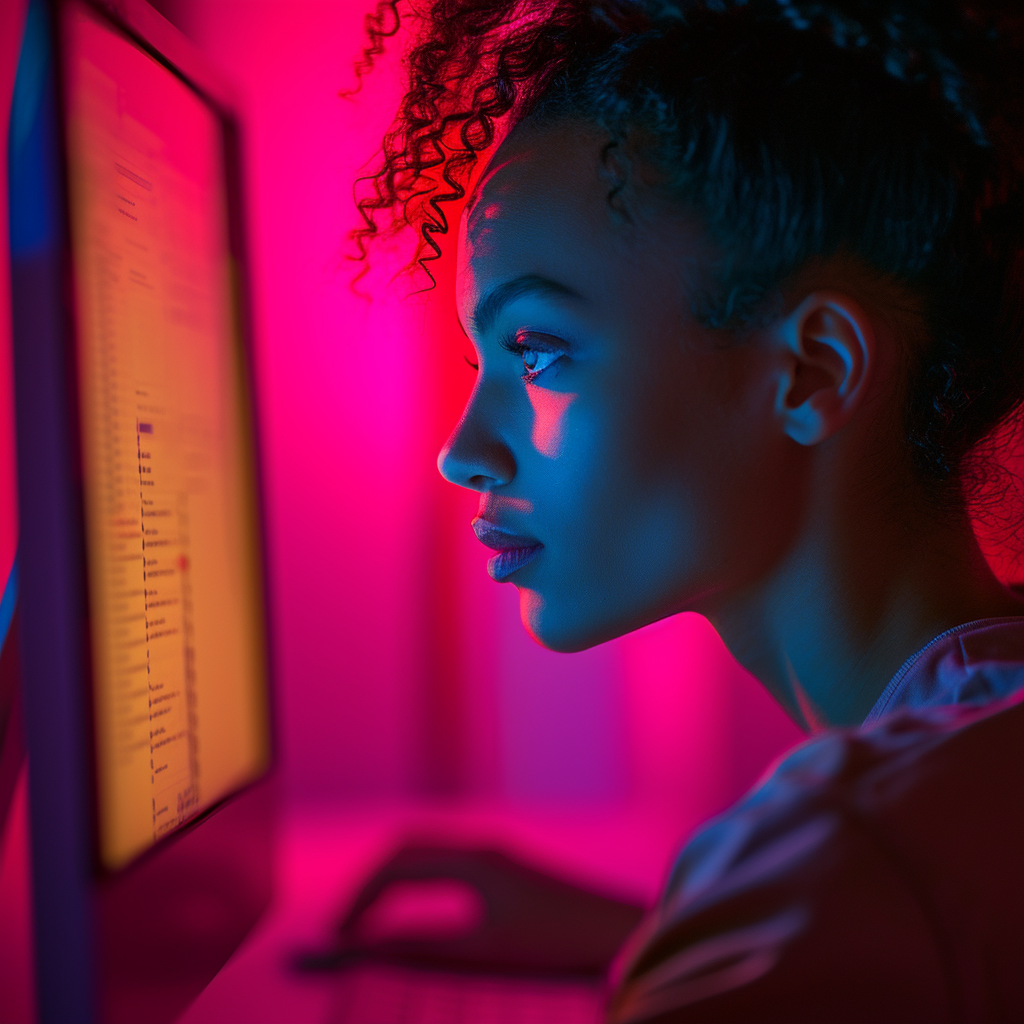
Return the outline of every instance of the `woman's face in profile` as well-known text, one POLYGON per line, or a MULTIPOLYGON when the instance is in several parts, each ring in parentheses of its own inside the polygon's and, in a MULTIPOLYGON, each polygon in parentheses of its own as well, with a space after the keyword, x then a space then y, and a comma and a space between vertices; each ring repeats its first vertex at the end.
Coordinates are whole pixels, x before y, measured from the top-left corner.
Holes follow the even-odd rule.
POLYGON ((440 455, 439 465, 446 479, 481 493, 476 534, 498 552, 488 564, 492 575, 518 586, 524 624, 543 645, 559 651, 580 650, 684 609, 711 612, 718 603, 740 593, 766 571, 785 544, 798 489, 795 446, 773 423, 778 388, 772 349, 755 338, 727 344, 697 324, 689 311, 693 285, 707 258, 697 234, 684 220, 631 185, 622 195, 629 217, 618 215, 607 201, 611 184, 600 160, 605 136, 586 125, 517 127, 491 161, 461 229, 457 298, 460 318, 479 355, 478 379, 462 419, 440 455))

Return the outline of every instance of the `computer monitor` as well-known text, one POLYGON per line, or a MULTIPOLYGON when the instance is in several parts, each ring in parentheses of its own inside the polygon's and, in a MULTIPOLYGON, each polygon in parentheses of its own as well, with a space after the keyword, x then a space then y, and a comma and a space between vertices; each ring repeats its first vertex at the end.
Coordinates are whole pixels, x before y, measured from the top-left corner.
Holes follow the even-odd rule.
POLYGON ((173 1020, 219 969, 270 900, 272 870, 271 741, 264 567, 246 306, 237 123, 228 94, 182 37, 152 9, 137 0, 31 0, 18 71, 10 129, 10 203, 20 530, 21 642, 29 771, 38 1004, 42 1022, 173 1020))

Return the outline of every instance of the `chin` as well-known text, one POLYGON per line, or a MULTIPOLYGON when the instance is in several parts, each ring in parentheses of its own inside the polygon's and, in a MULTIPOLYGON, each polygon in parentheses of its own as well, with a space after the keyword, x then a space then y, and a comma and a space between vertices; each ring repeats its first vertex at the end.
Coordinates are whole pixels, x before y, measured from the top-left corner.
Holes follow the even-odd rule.
POLYGON ((524 588, 520 590, 520 612, 522 624, 533 639, 545 648, 558 653, 577 653, 621 636, 644 624, 628 625, 589 621, 581 615, 579 607, 565 607, 547 600, 535 591, 524 588))
POLYGON ((658 621, 683 612, 705 613, 700 609, 703 602, 690 595, 689 601, 676 594, 656 602, 639 602, 610 608, 612 601, 592 602, 589 609, 581 607, 579 602, 569 597, 559 600, 553 600, 530 588, 519 587, 521 621, 530 636, 541 646, 558 653, 576 653, 620 637, 658 621))

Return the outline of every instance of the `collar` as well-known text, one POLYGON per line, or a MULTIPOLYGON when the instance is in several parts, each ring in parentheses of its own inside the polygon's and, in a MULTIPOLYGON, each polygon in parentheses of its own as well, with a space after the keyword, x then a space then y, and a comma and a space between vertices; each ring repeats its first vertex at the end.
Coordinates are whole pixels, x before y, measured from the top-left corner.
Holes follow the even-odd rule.
POLYGON ((869 726, 884 716, 905 708, 945 705, 981 704, 1007 696, 1024 686, 1024 615, 975 620, 946 630, 910 657, 893 676, 863 723, 869 726))

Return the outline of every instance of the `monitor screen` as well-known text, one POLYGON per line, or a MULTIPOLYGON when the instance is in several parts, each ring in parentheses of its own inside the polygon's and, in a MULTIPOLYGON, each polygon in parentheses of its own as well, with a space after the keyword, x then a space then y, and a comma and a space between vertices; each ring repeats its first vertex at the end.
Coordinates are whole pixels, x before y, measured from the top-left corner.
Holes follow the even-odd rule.
POLYGON ((63 6, 63 55, 80 436, 85 512, 99 857, 104 868, 116 870, 215 803, 264 774, 270 753, 254 461, 229 237, 223 126, 215 108, 169 69, 84 5, 63 6))

